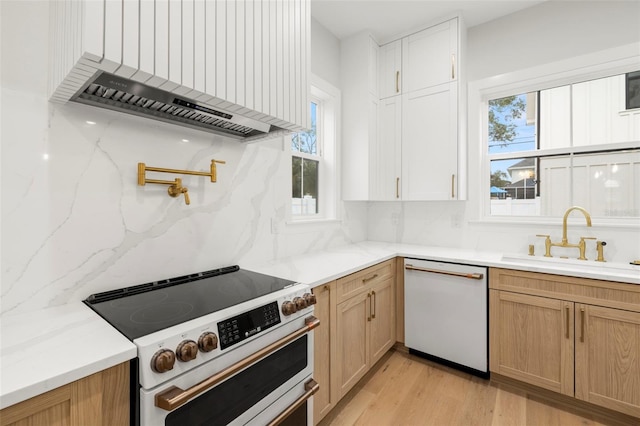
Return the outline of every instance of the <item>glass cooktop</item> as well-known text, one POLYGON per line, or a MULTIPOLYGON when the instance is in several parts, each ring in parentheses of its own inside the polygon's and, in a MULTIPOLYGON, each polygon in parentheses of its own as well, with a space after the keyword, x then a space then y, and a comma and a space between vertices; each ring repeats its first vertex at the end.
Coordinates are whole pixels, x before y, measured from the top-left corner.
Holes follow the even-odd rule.
POLYGON ((91 295, 84 302, 128 338, 132 340, 155 332, 244 302, 282 289, 296 282, 240 269, 237 265, 224 268, 164 280, 91 295))

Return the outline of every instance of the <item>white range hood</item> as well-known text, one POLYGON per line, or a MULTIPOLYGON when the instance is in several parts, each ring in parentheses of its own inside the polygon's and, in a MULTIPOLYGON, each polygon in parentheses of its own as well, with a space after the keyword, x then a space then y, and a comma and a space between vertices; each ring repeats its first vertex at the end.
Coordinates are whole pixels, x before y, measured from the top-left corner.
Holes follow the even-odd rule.
POLYGON ((255 140, 309 128, 309 71, 310 9, 309 0, 154 0, 69 0, 52 2, 50 7, 51 53, 50 100, 58 102, 74 101, 216 133, 246 141, 255 140))

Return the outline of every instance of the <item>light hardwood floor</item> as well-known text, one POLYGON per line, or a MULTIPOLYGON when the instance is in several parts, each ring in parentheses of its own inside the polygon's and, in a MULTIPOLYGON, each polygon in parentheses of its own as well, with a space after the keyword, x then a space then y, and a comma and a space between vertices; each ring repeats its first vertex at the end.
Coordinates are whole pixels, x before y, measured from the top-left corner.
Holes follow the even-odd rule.
POLYGON ((520 390, 515 390, 500 384, 492 384, 488 381, 423 359, 396 349, 387 353, 380 361, 338 404, 321 422, 318 426, 341 425, 385 426, 389 425, 416 426, 438 425, 455 426, 490 426, 570 426, 574 425, 593 426, 614 424, 603 418, 584 417, 577 413, 558 408, 551 402, 543 400, 520 390))

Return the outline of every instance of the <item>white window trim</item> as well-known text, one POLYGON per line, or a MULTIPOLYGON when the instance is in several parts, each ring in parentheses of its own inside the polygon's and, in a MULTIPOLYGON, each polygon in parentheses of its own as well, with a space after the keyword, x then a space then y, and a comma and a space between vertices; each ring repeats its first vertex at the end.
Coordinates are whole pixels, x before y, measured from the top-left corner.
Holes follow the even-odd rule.
MULTIPOLYGON (((478 123, 477 161, 476 167, 480 177, 479 200, 479 223, 510 224, 557 224, 559 217, 543 216, 490 216, 490 198, 483 195, 489 193, 490 181, 483 177, 490 175, 489 158, 495 159, 497 155, 488 153, 488 101, 515 94, 541 90, 588 80, 596 79, 633 71, 639 69, 640 61, 636 43, 539 66, 487 78, 469 83, 469 123, 478 123)), ((611 227, 636 228, 640 227, 639 218, 598 218, 598 224, 611 227)), ((523 157, 538 155, 537 151, 523 157)), ((469 128, 470 135, 475 129, 469 128)), ((638 145, 636 142, 629 145, 638 145)))
MULTIPOLYGON (((339 205, 340 195, 339 191, 340 173, 339 161, 340 143, 341 91, 315 74, 311 74, 311 86, 310 90, 311 100, 316 99, 322 104, 321 111, 322 118, 318 120, 318 133, 322 135, 321 154, 323 159, 319 172, 319 192, 318 197, 320 205, 320 213, 313 215, 293 215, 290 208, 286 211, 285 224, 291 225, 334 223, 340 221, 340 212, 339 205)), ((290 154, 306 158, 314 157, 299 153, 291 153, 291 137, 284 137, 285 150, 290 154)), ((291 173, 289 179, 288 187, 291 188, 291 173)))

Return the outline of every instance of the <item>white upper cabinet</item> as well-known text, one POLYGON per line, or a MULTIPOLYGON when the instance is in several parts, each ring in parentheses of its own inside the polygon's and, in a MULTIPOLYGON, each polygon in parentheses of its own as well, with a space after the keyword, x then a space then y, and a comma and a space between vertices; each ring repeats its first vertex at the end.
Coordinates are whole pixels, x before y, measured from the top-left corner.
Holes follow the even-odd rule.
MULTIPOLYGON (((389 71, 385 82, 383 69, 391 70, 387 65, 381 65, 381 93, 383 87, 399 90, 400 94, 380 101, 380 151, 384 152, 383 161, 377 165, 376 170, 380 170, 378 182, 379 189, 376 193, 384 200, 396 199, 407 200, 461 200, 460 193, 459 144, 464 142, 460 137, 459 107, 461 107, 458 72, 459 31, 457 17, 403 38, 380 49, 393 45, 394 49, 389 48, 388 52, 396 51, 401 43, 403 53, 393 56, 401 58, 398 87, 390 87, 388 83, 389 71), (391 158, 396 165, 391 166, 391 158)), ((383 60, 392 56, 381 54, 383 60)))
POLYGON ((409 36, 402 39, 402 67, 405 75, 402 84, 402 92, 412 92, 457 80, 458 32, 458 19, 452 19, 409 36))
POLYGON ((50 76, 50 99, 66 102, 102 70, 233 112, 245 114, 285 129, 296 130, 309 127, 310 19, 310 0, 84 0, 68 2, 53 2, 51 6, 52 65, 50 76))
POLYGON ((401 93, 403 76, 401 72, 402 62, 402 40, 396 40, 380 47, 379 87, 380 95, 380 99, 382 99, 397 95, 401 93))

